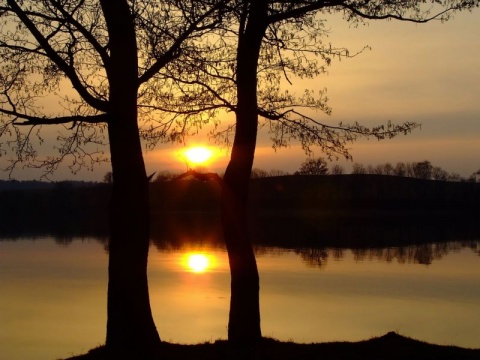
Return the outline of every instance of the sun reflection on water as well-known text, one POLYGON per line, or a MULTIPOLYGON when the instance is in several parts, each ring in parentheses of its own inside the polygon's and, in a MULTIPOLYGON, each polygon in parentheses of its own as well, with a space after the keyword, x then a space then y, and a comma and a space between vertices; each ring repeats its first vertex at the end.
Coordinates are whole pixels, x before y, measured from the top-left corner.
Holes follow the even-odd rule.
POLYGON ((213 255, 209 254, 194 252, 189 252, 184 255, 182 260, 182 264, 184 268, 191 272, 198 273, 203 273, 207 271, 212 270, 215 262, 215 258, 213 255))

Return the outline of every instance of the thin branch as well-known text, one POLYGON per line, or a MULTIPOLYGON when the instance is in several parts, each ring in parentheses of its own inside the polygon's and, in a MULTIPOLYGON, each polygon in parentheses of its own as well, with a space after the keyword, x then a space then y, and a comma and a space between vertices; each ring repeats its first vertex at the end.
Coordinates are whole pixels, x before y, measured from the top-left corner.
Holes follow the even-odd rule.
POLYGON ((214 6, 206 12, 195 21, 190 24, 190 25, 183 33, 176 37, 176 39, 170 47, 162 56, 158 58, 156 62, 141 75, 138 80, 138 86, 148 81, 163 68, 170 62, 174 60, 180 56, 180 48, 183 43, 187 40, 192 33, 199 30, 198 25, 212 14, 222 6, 223 6, 224 1, 219 1, 216 6, 214 6))
POLYGON ((83 116, 77 115, 56 117, 50 118, 33 116, 25 114, 20 113, 16 111, 8 110, 0 108, 0 113, 2 113, 25 121, 20 122, 13 121, 14 125, 23 126, 48 125, 53 125, 73 123, 73 124, 80 123, 84 123, 95 124, 104 123, 108 122, 108 114, 102 114, 87 116, 83 116))
POLYGON ((50 45, 48 41, 41 33, 34 24, 20 7, 15 0, 7 0, 12 9, 46 53, 49 58, 59 67, 70 80, 73 86, 84 100, 92 107, 101 111, 106 111, 108 107, 106 102, 92 96, 83 85, 77 75, 74 68, 68 65, 50 45))
MULTIPOLYGON (((108 66, 110 59, 106 50, 97 40, 92 34, 89 30, 88 30, 73 17, 73 13, 68 13, 60 3, 56 0, 49 0, 54 5, 57 10, 59 10, 66 20, 76 28, 88 41, 97 52, 100 56, 105 66, 108 66)), ((82 5, 83 1, 77 5, 77 9, 82 5)))
POLYGON ((411 18, 393 14, 377 15, 373 14, 369 14, 362 12, 352 5, 347 4, 343 4, 343 6, 354 14, 363 18, 371 20, 383 20, 392 19, 402 21, 417 23, 426 23, 439 18, 449 12, 455 10, 455 8, 451 7, 444 10, 428 18, 420 19, 411 18))

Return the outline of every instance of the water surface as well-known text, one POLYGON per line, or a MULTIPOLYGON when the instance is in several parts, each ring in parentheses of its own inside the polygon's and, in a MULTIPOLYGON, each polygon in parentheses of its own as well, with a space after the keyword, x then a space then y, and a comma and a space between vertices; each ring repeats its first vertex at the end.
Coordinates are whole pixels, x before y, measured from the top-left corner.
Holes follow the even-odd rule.
MULTIPOLYGON (((298 342, 356 341, 394 331, 415 338, 435 343, 480 348, 480 241, 472 241, 372 249, 306 248, 288 249, 276 247, 256 247, 261 283, 261 309, 263 335, 298 342)), ((68 242, 50 237, 32 239, 0 240, 0 360, 54 359, 84 352, 104 342, 106 319, 107 255, 104 240, 97 238, 75 238, 68 242)), ((151 246, 149 264, 150 291, 153 315, 162 340, 181 343, 194 343, 226 338, 229 301, 229 277, 227 257, 222 245, 186 243, 176 246, 161 244, 151 246), (204 255, 208 263, 203 270, 188 263, 191 254, 204 255)))

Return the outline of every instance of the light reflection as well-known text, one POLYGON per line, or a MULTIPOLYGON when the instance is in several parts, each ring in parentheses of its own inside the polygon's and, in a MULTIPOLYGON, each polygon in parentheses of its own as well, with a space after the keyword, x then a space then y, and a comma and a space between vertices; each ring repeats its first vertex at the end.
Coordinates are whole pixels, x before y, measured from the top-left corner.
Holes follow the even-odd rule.
MULTIPOLYGON (((479 348, 480 314, 478 310, 480 299, 479 240, 421 246, 421 253, 428 253, 427 259, 433 259, 429 266, 418 266, 418 251, 413 247, 360 250, 338 249, 297 250, 257 247, 257 258, 261 282, 262 330, 266 336, 299 342, 356 341, 395 330, 412 337, 430 342, 479 348)), ((51 359, 84 352, 104 339, 103 329, 106 321, 105 288, 107 281, 107 258, 101 242, 76 238, 67 246, 59 246, 50 238, 43 241, 0 241, 0 359, 23 360, 51 359)), ((224 249, 204 243, 185 244, 152 249, 149 258, 149 287, 154 321, 161 326, 160 336, 168 341, 192 344, 226 337, 231 283, 227 255, 224 249), (209 262, 202 272, 196 272, 189 266, 189 258, 202 254, 209 262)))
POLYGON ((194 252, 187 252, 182 259, 182 266, 188 270, 195 273, 203 273, 207 271, 212 269, 215 262, 215 257, 211 254, 200 253, 194 252))
POLYGON ((208 258, 205 255, 201 254, 190 254, 188 258, 188 265, 193 272, 203 272, 208 268, 209 264, 208 258))

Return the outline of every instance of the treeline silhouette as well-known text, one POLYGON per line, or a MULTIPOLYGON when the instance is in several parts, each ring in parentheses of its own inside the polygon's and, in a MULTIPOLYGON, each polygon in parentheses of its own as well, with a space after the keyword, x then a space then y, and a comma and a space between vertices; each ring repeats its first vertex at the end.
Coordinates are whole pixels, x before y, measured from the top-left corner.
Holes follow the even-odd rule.
MULTIPOLYGON (((13 190, 0 190, 0 234, 4 236, 36 236, 44 234, 66 237, 94 234, 107 234, 108 226, 108 219, 107 208, 110 195, 110 188, 107 184, 84 183, 62 181, 64 182, 40 184, 36 183, 16 184, 13 190)), ((0 189, 8 187, 4 185, 0 189)))
MULTIPOLYGON (((419 162, 398 162, 394 165, 388 162, 374 166, 370 165, 365 166, 362 164, 354 163, 352 167, 352 174, 365 174, 388 175, 416 178, 420 179, 459 182, 469 181, 470 182, 476 182, 478 177, 480 174, 480 170, 476 171, 466 178, 455 172, 449 172, 438 166, 435 166, 426 160, 419 162)), ((335 172, 335 167, 331 169, 335 172)))
MULTIPOLYGON (((479 219, 480 184, 422 180, 418 179, 376 175, 339 175, 335 176, 282 176, 252 179, 250 204, 251 218, 249 230, 257 253, 274 251, 279 248, 295 250, 309 266, 324 267, 330 259, 341 259, 349 248, 358 260, 371 259, 429 264, 434 260, 450 252, 466 247, 480 254, 480 226, 479 219)), ((110 184, 72 184, 61 182, 46 188, 0 191, 0 236, 10 238, 53 235, 59 242, 65 244, 80 236, 98 236, 107 248, 108 224, 107 210, 110 194, 110 184)), ((152 215, 151 232, 152 243, 161 251, 174 251, 191 245, 224 248, 219 207, 220 185, 218 181, 202 181, 186 178, 182 180, 154 182, 150 186, 152 215)))
MULTIPOLYGON (((418 162, 398 162, 395 164, 388 162, 375 165, 370 164, 366 165, 359 163, 353 163, 350 174, 357 175, 364 174, 377 175, 383 175, 414 178, 429 180, 447 181, 454 182, 480 182, 480 170, 473 172, 469 177, 464 177, 457 173, 448 171, 438 166, 433 165, 429 160, 418 162)), ((308 158, 300 165, 299 169, 292 174, 284 170, 275 169, 267 170, 259 168, 253 168, 251 174, 251 178, 255 178, 274 177, 290 175, 341 175, 346 174, 344 167, 336 163, 329 165, 329 161, 322 157, 308 158)), ((181 174, 176 172, 168 170, 164 170, 157 173, 154 181, 168 181, 176 178, 181 174)), ((111 173, 107 173, 104 178, 105 182, 111 181, 111 173)), ((195 169, 199 172, 204 172, 207 170, 200 166, 195 169)))
MULTIPOLYGON (((257 177, 251 180, 250 189, 250 211, 256 214, 290 214, 310 212, 328 214, 356 216, 415 215, 468 215, 478 214, 478 205, 480 198, 480 183, 468 182, 434 181, 407 177, 364 174, 355 174, 351 175, 289 175, 265 177, 257 177)), ((192 178, 179 181, 171 178, 153 182, 151 188, 153 212, 218 212, 220 185, 217 181, 199 181, 192 178)))
MULTIPOLYGON (((436 181, 391 176, 371 175, 299 176, 260 177, 251 181, 250 213, 253 219, 252 228, 256 238, 279 241, 287 236, 309 242, 311 236, 317 244, 319 236, 323 239, 333 238, 338 243, 337 234, 342 234, 342 241, 351 246, 359 232, 363 232, 362 243, 371 239, 376 243, 411 236, 421 227, 432 225, 432 232, 441 225, 447 225, 436 236, 473 228, 478 221, 480 198, 480 183, 436 181), (349 229, 356 229, 351 235, 349 229)), ((0 234, 18 236, 36 235, 43 233, 60 235, 107 234, 108 221, 107 212, 111 185, 86 183, 83 187, 77 183, 62 182, 54 184, 49 188, 32 188, 24 190, 0 190, 0 234)), ((189 178, 183 180, 154 182, 150 184, 152 223, 152 233, 180 234, 187 229, 202 229, 206 224, 219 216, 220 185, 218 181, 201 181, 189 178), (184 216, 189 221, 176 221, 184 216)))
POLYGON ((361 217, 402 215, 407 216, 470 215, 479 215, 478 206, 480 198, 480 183, 462 183, 442 181, 434 181, 412 178, 389 176, 360 174, 359 175, 301 176, 286 176, 271 178, 259 178, 251 182, 251 188, 252 206, 254 211, 277 213, 293 212, 342 215, 361 217))

